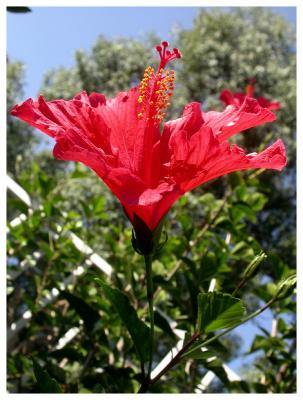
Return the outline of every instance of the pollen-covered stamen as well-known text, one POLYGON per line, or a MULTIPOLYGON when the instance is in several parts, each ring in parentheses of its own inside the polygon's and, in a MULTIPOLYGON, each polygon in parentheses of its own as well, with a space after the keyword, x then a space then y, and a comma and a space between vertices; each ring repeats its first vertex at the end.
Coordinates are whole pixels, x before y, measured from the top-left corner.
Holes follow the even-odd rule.
POLYGON ((165 110, 170 106, 170 99, 173 94, 174 84, 174 70, 165 71, 161 70, 155 75, 153 68, 149 67, 145 71, 143 79, 140 84, 139 89, 138 104, 139 102, 139 111, 137 115, 140 120, 145 115, 147 121, 151 120, 159 123, 166 117, 165 110))
POLYGON ((174 85, 174 70, 169 70, 162 75, 161 71, 158 75, 159 80, 157 80, 156 89, 154 95, 154 101, 152 100, 154 108, 154 112, 153 119, 159 122, 162 122, 166 115, 165 110, 169 107, 170 103, 170 99, 173 93, 174 85))
POLYGON ((170 104, 170 99, 173 93, 174 85, 174 70, 164 71, 164 68, 169 61, 181 57, 181 54, 179 50, 175 48, 171 51, 167 49, 168 45, 168 42, 162 42, 162 46, 155 46, 160 56, 160 63, 156 74, 153 68, 149 66, 145 71, 143 79, 139 86, 139 94, 138 98, 139 108, 137 115, 139 119, 145 117, 147 121, 151 121, 159 123, 166 117, 165 111, 170 104))
POLYGON ((139 92, 138 103, 143 103, 149 92, 150 88, 149 89, 150 83, 154 75, 154 69, 150 66, 145 69, 145 70, 143 78, 139 86, 139 92))

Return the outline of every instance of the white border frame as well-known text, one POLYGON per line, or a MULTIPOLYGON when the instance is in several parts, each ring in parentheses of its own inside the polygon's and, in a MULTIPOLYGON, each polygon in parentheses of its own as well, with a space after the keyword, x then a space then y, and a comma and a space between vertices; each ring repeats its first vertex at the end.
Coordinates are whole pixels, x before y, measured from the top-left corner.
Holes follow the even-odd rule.
MULTIPOLYGON (((142 5, 142 0, 111 0, 110 7, 157 7, 161 6, 174 7, 199 7, 203 6, 216 7, 245 7, 249 6, 264 7, 297 7, 297 115, 298 119, 297 126, 297 149, 303 149, 303 129, 302 116, 303 112, 302 89, 303 76, 302 63, 303 37, 303 0, 264 0, 253 1, 233 0, 217 1, 187 0, 186 2, 179 0, 156 0, 152 1, 146 0, 142 5)), ((5 251, 6 215, 6 188, 4 183, 6 170, 6 143, 5 136, 6 128, 5 124, 6 116, 6 100, 3 91, 0 102, 1 120, 0 148, 3 153, 0 158, 0 178, 2 183, 1 188, 1 205, 0 221, 2 228, 0 238, 0 263, 1 267, 0 286, 2 312, 1 313, 1 327, 6 326, 6 319, 4 309, 7 305, 5 296, 6 290, 5 251)), ((25 5, 31 7, 109 7, 108 1, 88 0, 84 1, 68 0, 36 1, 28 0, 21 4, 17 1, 6 1, 0 5, 0 36, 1 60, 2 66, 0 76, 0 87, 6 88, 6 6, 12 6, 25 5)), ((297 186, 297 202, 298 206, 297 217, 297 246, 298 254, 297 258, 298 272, 298 310, 302 310, 302 273, 300 269, 303 259, 303 245, 299 246, 302 237, 303 215, 303 209, 298 205, 303 204, 302 183, 302 152, 297 151, 297 169, 298 173, 297 186)), ((303 342, 299 341, 297 350, 298 358, 297 369, 299 373, 298 380, 297 394, 267 394, 265 399, 285 399, 289 400, 303 398, 303 379, 300 375, 303 369, 303 342)), ((1 392, 1 399, 11 399, 15 397, 19 399, 26 398, 30 399, 37 396, 41 399, 51 399, 55 395, 47 394, 6 394, 6 358, 2 357, 0 365, 1 392)), ((222 397, 229 399, 242 398, 248 396, 250 400, 255 398, 264 399, 265 394, 236 394, 202 394, 204 400, 222 399, 222 397)), ((111 394, 93 394, 94 398, 110 399, 135 398, 153 395, 111 394)), ((168 396, 187 400, 201 395, 193 394, 182 394, 178 395, 156 394, 158 400, 168 396)), ((78 396, 82 399, 91 399, 92 395, 82 394, 65 394, 65 399, 78 396)), ((298 332, 297 337, 302 337, 302 317, 298 316, 298 332)), ((6 337, 2 334, 0 344, 3 354, 6 349, 6 337)))

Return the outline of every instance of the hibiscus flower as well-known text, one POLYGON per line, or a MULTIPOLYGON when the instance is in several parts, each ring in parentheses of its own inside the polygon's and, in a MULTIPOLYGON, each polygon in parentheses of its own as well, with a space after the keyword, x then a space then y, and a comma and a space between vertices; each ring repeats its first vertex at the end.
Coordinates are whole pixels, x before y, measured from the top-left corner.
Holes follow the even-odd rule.
MULTIPOLYGON (((239 92, 233 93, 225 88, 221 93, 219 98, 226 106, 231 105, 240 106, 244 102, 246 97, 253 97, 254 91, 254 85, 257 79, 251 78, 248 83, 246 87, 246 93, 239 92)), ((264 108, 268 108, 270 110, 277 110, 281 108, 280 102, 273 102, 262 96, 256 98, 259 105, 264 108)))
POLYGON ((79 161, 91 168, 105 183, 120 201, 129 219, 136 227, 137 221, 142 221, 152 233, 170 208, 183 194, 208 181, 235 171, 256 168, 267 168, 280 170, 286 165, 286 159, 284 145, 280 139, 260 153, 246 154, 244 150, 236 145, 229 145, 228 138, 249 128, 275 120, 275 115, 267 108, 262 107, 258 100, 246 96, 241 104, 228 105, 223 112, 202 112, 200 103, 194 102, 186 105, 181 117, 164 123, 165 113, 172 95, 174 84, 174 71, 165 69, 169 61, 182 57, 178 49, 168 50, 168 42, 163 42, 156 49, 160 57, 160 63, 156 72, 151 66, 145 70, 143 79, 139 85, 125 92, 118 93, 116 97, 108 99, 102 94, 81 92, 69 101, 60 99, 46 102, 42 95, 35 101, 29 99, 14 108, 10 113, 55 139, 56 143, 52 153, 60 160, 79 161))

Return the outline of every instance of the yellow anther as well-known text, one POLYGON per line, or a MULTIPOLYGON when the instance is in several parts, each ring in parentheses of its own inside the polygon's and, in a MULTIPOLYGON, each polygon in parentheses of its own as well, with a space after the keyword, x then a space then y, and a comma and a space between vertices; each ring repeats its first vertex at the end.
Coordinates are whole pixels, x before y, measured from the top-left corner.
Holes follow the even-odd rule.
POLYGON ((137 116, 140 120, 144 115, 147 121, 153 120, 157 123, 161 123, 166 116, 165 111, 170 104, 170 97, 172 96, 172 92, 174 88, 174 71, 166 71, 162 68, 155 74, 153 68, 149 66, 145 69, 143 77, 138 89, 138 102, 140 106, 137 116))

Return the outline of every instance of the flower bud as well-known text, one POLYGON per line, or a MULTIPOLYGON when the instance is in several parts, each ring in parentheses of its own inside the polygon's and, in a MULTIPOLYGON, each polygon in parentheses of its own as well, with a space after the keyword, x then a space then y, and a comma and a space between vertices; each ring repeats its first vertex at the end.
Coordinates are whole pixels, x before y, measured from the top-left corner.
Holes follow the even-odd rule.
POLYGON ((154 254, 163 246, 159 243, 160 239, 162 230, 163 222, 160 222, 156 229, 152 231, 150 229, 140 217, 136 214, 134 214, 134 218, 132 222, 134 227, 132 234, 132 243, 134 250, 140 254, 145 256, 154 254))
POLYGON ((267 256, 262 250, 250 263, 246 268, 243 275, 244 275, 244 278, 249 279, 256 275, 258 273, 259 267, 262 261, 267 258, 267 256))
POLYGON ((279 300, 280 300, 284 299, 292 294, 295 288, 297 280, 296 275, 297 274, 293 274, 279 282, 276 292, 274 295, 274 299, 279 300))

